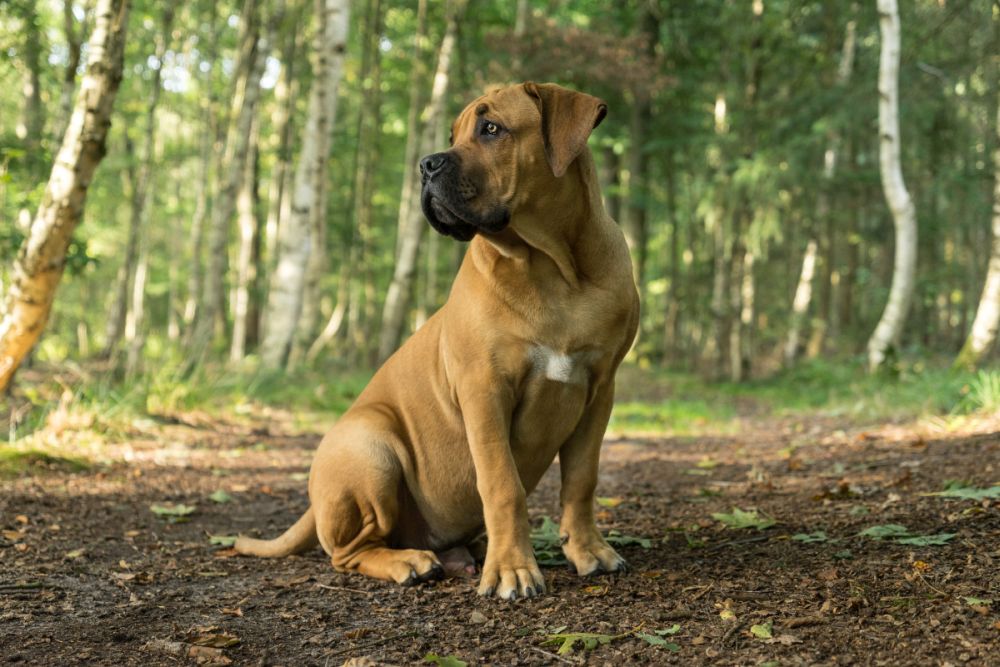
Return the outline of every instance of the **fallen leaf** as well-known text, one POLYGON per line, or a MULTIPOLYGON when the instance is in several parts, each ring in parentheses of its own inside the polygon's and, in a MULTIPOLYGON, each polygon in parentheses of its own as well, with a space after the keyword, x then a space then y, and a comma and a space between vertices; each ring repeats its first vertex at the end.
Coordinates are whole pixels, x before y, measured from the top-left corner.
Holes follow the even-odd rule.
POLYGON ((236 536, 220 535, 209 535, 209 540, 210 544, 220 546, 230 547, 234 545, 237 538, 236 536))
POLYGON ((763 624, 756 624, 751 626, 750 633, 755 637, 761 639, 772 639, 772 622, 769 621, 763 624))
POLYGON ((232 496, 224 490, 220 489, 212 493, 209 497, 210 500, 216 503, 227 503, 232 500, 232 496))
POLYGON ((775 643, 787 646, 798 643, 802 643, 802 639, 790 634, 783 634, 766 641, 769 643, 775 643))
POLYGON ((234 557, 240 555, 238 551, 233 548, 227 548, 218 550, 213 553, 213 558, 229 558, 234 557))
POLYGON ((222 614, 238 617, 243 617, 242 609, 238 607, 234 608, 224 607, 220 610, 222 614))
POLYGON ((963 598, 969 606, 988 606, 993 604, 993 599, 983 599, 978 597, 970 596, 963 596, 963 598))
POLYGON ((828 539, 827 534, 821 530, 810 533, 798 533, 792 536, 791 539, 797 541, 805 543, 826 542, 828 539))
POLYGON ((759 514, 756 509, 745 511, 734 507, 732 513, 714 513, 710 516, 730 528, 738 529, 749 528, 755 528, 758 530, 763 530, 776 524, 776 520, 759 514))
POLYGON ((85 554, 85 549, 75 549, 70 551, 65 554, 65 558, 70 559, 76 559, 81 557, 85 554))
POLYGON ((189 643, 198 646, 216 648, 225 648, 237 645, 241 642, 236 636, 226 632, 209 632, 211 633, 198 634, 188 639, 189 643))
POLYGON ((0 532, 4 538, 10 541, 14 542, 18 541, 24 537, 25 533, 21 531, 9 530, 4 530, 0 532))
POLYGON ((620 505, 624 502, 624 498, 620 497, 597 497, 596 500, 599 505, 603 507, 610 508, 614 508, 620 505))
POLYGON ((357 640, 362 638, 366 636, 372 632, 371 628, 363 627, 350 630, 344 632, 344 637, 349 640, 357 640))
POLYGON ((27 525, 29 522, 29 518, 25 515, 21 514, 23 515, 16 515, 15 517, 15 521, 22 524, 27 525))
POLYGON ((571 653, 577 643, 581 644, 584 650, 592 650, 599 645, 609 644, 612 640, 623 637, 621 636, 593 633, 564 633, 561 632, 547 635, 542 645, 550 645, 559 644, 558 654, 563 655, 571 653))
POLYGON ((486 616, 480 612, 475 609, 470 615, 469 622, 473 624, 485 624, 488 620, 486 616))
POLYGON ((977 501, 987 499, 1000 499, 1000 485, 996 485, 986 488, 978 488, 960 483, 953 483, 948 485, 944 491, 929 493, 923 493, 922 496, 933 496, 977 501))
POLYGON ((637 632, 634 634, 637 638, 641 639, 651 646, 656 646, 661 647, 672 652, 677 652, 680 650, 680 646, 673 642, 668 641, 657 634, 652 634, 637 632))
POLYGON ((154 504, 149 507, 153 513, 171 523, 179 523, 187 521, 187 517, 196 511, 197 507, 181 504, 171 504, 167 505, 157 504, 154 504))
POLYGON ((436 664, 442 667, 467 667, 468 663, 452 655, 444 656, 439 656, 433 653, 428 653, 423 657, 423 662, 436 664))
POLYGON ((734 612, 730 609, 724 609, 719 613, 720 618, 724 621, 728 621, 735 620, 736 616, 734 612))

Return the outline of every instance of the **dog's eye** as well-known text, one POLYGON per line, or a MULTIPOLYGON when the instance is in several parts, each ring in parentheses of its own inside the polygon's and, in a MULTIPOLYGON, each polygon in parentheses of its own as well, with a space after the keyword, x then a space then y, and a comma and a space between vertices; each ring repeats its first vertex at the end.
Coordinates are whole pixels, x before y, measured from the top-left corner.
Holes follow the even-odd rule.
POLYGON ((500 127, 494 122, 486 121, 482 127, 482 133, 487 135, 494 136, 498 135, 500 131, 500 127))

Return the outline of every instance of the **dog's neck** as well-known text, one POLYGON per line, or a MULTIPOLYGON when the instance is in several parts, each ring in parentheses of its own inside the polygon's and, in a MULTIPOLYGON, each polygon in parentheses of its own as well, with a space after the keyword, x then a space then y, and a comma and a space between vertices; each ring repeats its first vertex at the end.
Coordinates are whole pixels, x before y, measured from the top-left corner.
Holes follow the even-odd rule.
POLYGON ((495 259, 494 253, 530 268, 531 262, 548 260, 554 264, 565 282, 573 288, 578 288, 581 282, 597 274, 599 267, 600 246, 604 240, 603 226, 610 223, 601 199, 594 162, 589 150, 585 150, 574 162, 564 176, 556 181, 558 185, 539 199, 545 203, 545 210, 523 211, 516 213, 510 225, 501 233, 477 236, 470 251, 476 255, 484 255, 484 269, 495 259), (580 197, 581 189, 586 195, 580 197))

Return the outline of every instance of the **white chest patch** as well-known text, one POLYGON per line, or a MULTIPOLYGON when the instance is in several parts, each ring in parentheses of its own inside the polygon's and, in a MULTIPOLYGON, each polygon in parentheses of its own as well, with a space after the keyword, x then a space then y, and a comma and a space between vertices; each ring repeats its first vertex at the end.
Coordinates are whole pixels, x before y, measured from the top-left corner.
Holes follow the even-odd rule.
POLYGON ((586 380, 586 366, 578 356, 558 352, 544 345, 535 345, 531 351, 532 362, 535 371, 543 374, 547 379, 557 382, 572 384, 584 384, 586 380))

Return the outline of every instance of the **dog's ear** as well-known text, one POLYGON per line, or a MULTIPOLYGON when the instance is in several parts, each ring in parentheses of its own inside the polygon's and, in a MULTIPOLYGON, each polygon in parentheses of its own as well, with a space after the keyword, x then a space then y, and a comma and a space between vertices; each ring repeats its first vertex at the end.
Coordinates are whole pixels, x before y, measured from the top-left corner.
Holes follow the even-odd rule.
POLYGON ((541 117, 541 126, 546 156, 555 177, 562 177, 570 165, 584 149, 591 131, 601 123, 607 112, 607 106, 604 101, 590 95, 570 90, 554 84, 540 84, 528 82, 523 85, 525 91, 538 107, 541 117))

